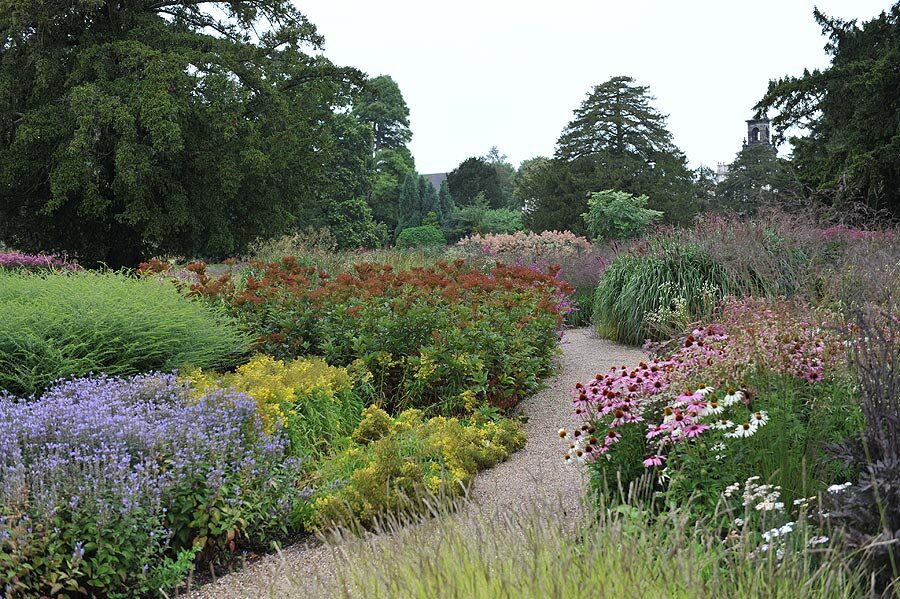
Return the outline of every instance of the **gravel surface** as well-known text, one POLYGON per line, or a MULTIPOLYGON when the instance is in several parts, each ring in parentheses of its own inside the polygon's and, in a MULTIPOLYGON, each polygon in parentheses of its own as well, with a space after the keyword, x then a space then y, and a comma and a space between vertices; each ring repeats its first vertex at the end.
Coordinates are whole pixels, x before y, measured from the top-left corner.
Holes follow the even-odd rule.
MULTIPOLYGON (((574 523, 580 513, 585 481, 578 469, 562 462, 563 447, 556 433, 560 427, 568 427, 572 424, 570 391, 576 382, 589 380, 598 372, 604 372, 613 366, 634 365, 647 357, 643 351, 598 338, 589 328, 567 330, 561 343, 560 371, 558 375, 547 380, 545 389, 520 403, 518 410, 529 418, 523 429, 528 440, 525 447, 512 455, 507 461, 477 475, 470 498, 482 513, 500 514, 510 507, 519 509, 528 504, 550 503, 560 506, 574 523)), ((332 549, 318 541, 311 541, 286 548, 278 554, 265 557, 239 572, 225 576, 190 593, 180 596, 192 599, 251 599, 288 596, 310 598, 321 596, 315 589, 321 589, 334 575, 335 557, 332 549), (308 581, 305 589, 298 589, 298 581, 308 581)))

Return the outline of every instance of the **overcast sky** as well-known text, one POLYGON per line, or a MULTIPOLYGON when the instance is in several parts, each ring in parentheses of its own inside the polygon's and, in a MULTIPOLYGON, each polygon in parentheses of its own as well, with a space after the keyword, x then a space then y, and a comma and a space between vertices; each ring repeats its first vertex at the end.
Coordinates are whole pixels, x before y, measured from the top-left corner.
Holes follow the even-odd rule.
POLYGON ((746 123, 770 79, 828 65, 823 36, 812 15, 814 4, 831 16, 866 21, 890 6, 892 0, 679 0, 552 0, 536 1, 456 0, 448 3, 417 0, 293 0, 325 37, 325 54, 338 64, 358 67, 372 76, 388 74, 396 80, 409 107, 413 138, 410 145, 419 173, 448 172, 469 156, 485 155, 494 144, 515 164, 538 155, 552 155, 559 133, 592 87, 616 75, 630 75, 654 94, 657 109, 669 116, 668 124, 677 145, 685 152, 692 167, 732 161, 746 134, 746 123))

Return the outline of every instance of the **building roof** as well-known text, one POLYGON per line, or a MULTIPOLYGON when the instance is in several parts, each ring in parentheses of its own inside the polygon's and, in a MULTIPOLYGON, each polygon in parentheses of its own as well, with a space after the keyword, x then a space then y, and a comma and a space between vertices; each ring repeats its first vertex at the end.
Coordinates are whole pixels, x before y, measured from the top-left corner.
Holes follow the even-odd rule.
POLYGON ((422 176, 428 179, 434 187, 436 191, 440 190, 441 185, 447 178, 448 173, 434 173, 430 174, 423 174, 422 176))

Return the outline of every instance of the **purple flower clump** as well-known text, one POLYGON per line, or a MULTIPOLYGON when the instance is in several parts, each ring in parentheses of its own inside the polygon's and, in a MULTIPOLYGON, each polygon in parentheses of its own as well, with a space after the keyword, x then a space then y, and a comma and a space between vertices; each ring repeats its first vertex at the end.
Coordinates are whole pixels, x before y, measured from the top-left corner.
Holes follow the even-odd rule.
POLYGON ((80 530, 137 530, 159 559, 195 538, 188 526, 194 515, 184 513, 185 496, 201 498, 196 510, 205 510, 210 497, 243 516, 249 502, 257 502, 267 493, 277 494, 269 503, 291 509, 284 500, 285 489, 274 489, 273 472, 284 482, 287 467, 299 476, 299 460, 286 457, 286 441, 278 434, 266 435, 251 397, 231 390, 213 390, 198 398, 187 384, 168 374, 146 374, 123 379, 105 376, 68 380, 47 391, 39 400, 26 402, 7 395, 0 395, 0 540, 18 535, 20 551, 23 533, 59 539, 81 559, 78 549, 93 538, 79 538, 80 530))
POLYGON ((59 257, 54 255, 36 254, 36 255, 17 252, 8 252, 4 253, 0 252, 0 269, 4 268, 9 269, 21 269, 33 270, 42 269, 58 269, 75 270, 79 267, 74 263, 68 262, 59 257))

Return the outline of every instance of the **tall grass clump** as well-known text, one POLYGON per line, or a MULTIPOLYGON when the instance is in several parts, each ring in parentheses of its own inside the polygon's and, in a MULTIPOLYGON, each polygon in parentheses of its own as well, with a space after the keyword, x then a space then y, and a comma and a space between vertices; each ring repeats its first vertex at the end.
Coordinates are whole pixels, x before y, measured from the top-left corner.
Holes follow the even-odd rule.
POLYGON ((638 344, 648 338, 659 339, 668 338, 674 329, 688 324, 710 313, 717 303, 730 294, 739 294, 752 291, 755 287, 752 281, 739 280, 713 259, 705 248, 696 243, 682 244, 664 237, 658 237, 648 241, 645 251, 620 255, 607 267, 594 295, 593 316, 599 333, 605 337, 625 343, 638 344))
MULTIPOLYGON (((796 550, 783 551, 782 557, 757 551, 759 540, 751 535, 737 535, 724 542, 718 534, 701 523, 693 523, 678 510, 653 520, 645 510, 624 505, 599 512, 594 519, 584 519, 574 537, 571 524, 557 507, 535 506, 490 515, 472 508, 458 516, 406 526, 387 524, 381 538, 362 539, 344 535, 336 541, 337 571, 333 581, 318 582, 317 596, 338 598, 449 597, 484 599, 497 597, 556 598, 584 596, 717 598, 721 597, 840 598, 861 596, 858 573, 842 563, 834 549, 813 550, 804 546, 804 533, 798 530, 796 550)), ((293 577, 293 587, 270 589, 270 597, 301 597, 310 592, 310 581, 293 577)))
POLYGON ((148 279, 140 280, 121 273, 95 272, 29 274, 0 270, 0 388, 21 396, 39 393, 56 379, 102 372, 111 375, 127 375, 156 370, 169 371, 186 366, 213 368, 234 365, 248 350, 249 340, 233 319, 219 309, 183 296, 168 282, 148 279))

